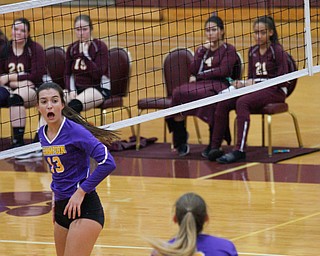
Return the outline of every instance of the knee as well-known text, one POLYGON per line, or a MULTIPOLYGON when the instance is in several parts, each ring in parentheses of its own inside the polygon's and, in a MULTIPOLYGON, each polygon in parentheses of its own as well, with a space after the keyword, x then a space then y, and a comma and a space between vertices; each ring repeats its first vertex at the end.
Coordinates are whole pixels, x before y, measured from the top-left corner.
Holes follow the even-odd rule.
POLYGON ((240 98, 237 100, 236 107, 237 112, 240 111, 247 111, 249 110, 250 102, 248 102, 240 98))
POLYGON ((20 95, 16 94, 11 94, 9 98, 8 99, 8 105, 9 107, 16 106, 24 106, 24 101, 22 97, 20 95))
POLYGON ((7 107, 8 105, 8 99, 10 95, 9 91, 5 88, 0 86, 0 107, 7 107))
POLYGON ((72 99, 68 104, 68 106, 78 113, 80 113, 83 109, 83 104, 80 100, 76 99, 72 99))

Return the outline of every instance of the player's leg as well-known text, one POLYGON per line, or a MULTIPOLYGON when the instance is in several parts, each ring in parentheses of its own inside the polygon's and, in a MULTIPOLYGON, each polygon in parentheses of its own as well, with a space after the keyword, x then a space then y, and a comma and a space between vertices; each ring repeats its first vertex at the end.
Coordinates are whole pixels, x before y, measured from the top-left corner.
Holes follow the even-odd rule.
POLYGON ((227 129, 229 129, 229 114, 231 110, 235 109, 237 98, 232 98, 232 99, 220 102, 216 105, 216 109, 214 115, 214 128, 212 133, 211 142, 211 149, 209 153, 208 154, 208 159, 211 161, 215 161, 217 158, 222 156, 224 152, 220 148, 225 135, 227 129))
POLYGON ((54 225, 54 235, 55 245, 57 256, 64 256, 65 249, 66 245, 66 243, 68 232, 69 231, 67 228, 63 227, 56 223, 54 225))
POLYGON ((85 218, 81 218, 72 222, 70 226, 66 241, 64 256, 70 256, 74 255, 81 256, 89 256, 93 249, 95 243, 102 229, 101 224, 94 220, 85 218))
MULTIPOLYGON (((101 105, 104 100, 104 97, 99 90, 98 90, 94 88, 88 88, 84 90, 84 91, 77 95, 75 100, 77 100, 81 102, 82 104, 83 111, 98 107, 99 106, 101 105)), ((69 105, 72 104, 72 101, 70 101, 69 105)))
POLYGON ((13 91, 8 101, 8 104, 10 108, 10 116, 11 124, 13 131, 13 142, 14 146, 19 146, 24 144, 24 139, 23 139, 26 122, 26 111, 25 107, 30 107, 36 105, 36 94, 35 90, 29 87, 25 86, 26 87, 21 87, 13 91))

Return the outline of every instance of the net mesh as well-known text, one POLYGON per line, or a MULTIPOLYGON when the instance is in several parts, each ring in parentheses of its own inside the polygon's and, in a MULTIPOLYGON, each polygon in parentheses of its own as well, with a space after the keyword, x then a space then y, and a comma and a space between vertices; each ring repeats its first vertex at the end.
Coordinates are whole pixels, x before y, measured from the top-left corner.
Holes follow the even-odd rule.
MULTIPOLYGON (((184 1, 128 1, 123 0, 107 1, 93 1, 89 0, 73 1, 41 1, 34 0, 0 6, 0 28, 10 41, 13 21, 18 18, 25 17, 31 22, 31 38, 47 49, 53 46, 60 47, 66 50, 71 43, 76 41, 74 26, 74 18, 80 14, 89 14, 93 22, 93 37, 100 39, 105 42, 109 49, 116 47, 124 48, 129 53, 131 69, 129 76, 129 85, 121 106, 114 106, 103 109, 103 116, 100 108, 95 108, 81 113, 92 123, 112 130, 125 129, 137 124, 146 122, 242 95, 286 81, 319 72, 319 30, 318 26, 319 18, 318 4, 317 0, 305 1, 300 0, 288 1, 274 1, 270 0, 240 1, 236 0, 224 1, 184 1), (269 15, 274 17, 279 35, 279 41, 284 47, 295 59, 298 67, 298 71, 260 83, 253 87, 247 87, 224 94, 214 96, 157 111, 151 108, 139 116, 138 101, 144 98, 157 97, 163 98, 167 96, 167 92, 163 76, 163 63, 166 56, 172 49, 181 48, 186 48, 192 51, 204 43, 205 38, 204 29, 204 24, 208 17, 214 14, 220 16, 225 24, 225 41, 235 46, 243 59, 243 79, 246 79, 248 64, 248 49, 253 43, 252 24, 258 16, 269 15)), ((6 150, 11 146, 12 136, 9 108, 1 108, 0 125, 0 158, 14 156, 14 150, 6 150)), ((26 128, 24 138, 31 142, 38 128, 38 113, 35 107, 27 108, 26 128)), ((21 152, 28 152, 33 149, 40 149, 39 143, 21 147, 21 152)))

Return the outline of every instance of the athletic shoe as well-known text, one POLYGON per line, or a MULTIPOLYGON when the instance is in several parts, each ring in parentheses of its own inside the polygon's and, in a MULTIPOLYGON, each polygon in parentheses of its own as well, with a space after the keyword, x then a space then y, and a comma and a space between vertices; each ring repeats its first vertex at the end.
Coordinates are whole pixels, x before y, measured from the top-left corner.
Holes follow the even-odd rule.
POLYGON ((244 160, 246 157, 246 153, 238 150, 237 150, 226 154, 221 157, 216 159, 217 162, 222 164, 226 164, 235 162, 240 160, 244 160))
POLYGON ((177 149, 179 156, 182 157, 188 155, 190 151, 190 149, 189 145, 185 143, 186 144, 181 144, 177 149))
POLYGON ((224 153, 225 152, 219 149, 211 149, 208 154, 208 160, 211 161, 216 161, 216 159, 222 156, 223 156, 224 153))
POLYGON ((201 156, 204 158, 208 159, 208 155, 211 149, 211 146, 209 145, 201 152, 201 156))
POLYGON ((18 160, 31 158, 42 157, 42 150, 38 150, 36 151, 27 153, 20 155, 15 156, 15 159, 19 159, 18 160))

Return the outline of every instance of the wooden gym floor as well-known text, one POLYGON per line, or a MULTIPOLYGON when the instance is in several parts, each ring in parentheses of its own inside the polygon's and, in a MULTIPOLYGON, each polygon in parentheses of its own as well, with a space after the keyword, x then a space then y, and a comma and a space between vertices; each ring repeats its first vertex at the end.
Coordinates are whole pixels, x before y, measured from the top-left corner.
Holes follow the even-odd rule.
MULTIPOLYGON (((274 164, 244 163, 232 168, 203 161, 164 160, 116 158, 118 169, 97 187, 105 209, 106 224, 97 242, 92 255, 117 256, 136 256, 149 255, 151 250, 143 237, 156 237, 168 239, 176 233, 178 227, 172 223, 172 207, 176 199, 185 192, 193 191, 203 196, 209 207, 210 220, 205 228, 204 232, 230 239, 235 243, 240 255, 271 256, 314 256, 320 253, 320 206, 319 202, 320 190, 320 153, 318 152, 274 164), (212 170, 212 175, 201 176, 199 170, 204 164, 212 170), (144 176, 144 168, 152 165, 157 171, 148 170, 149 177, 144 176), (175 170, 169 179, 167 174, 169 170, 175 170)), ((8 256, 33 255, 42 256, 55 255, 50 206, 51 195, 50 188, 51 177, 44 166, 42 159, 29 159, 25 161, 9 159, 0 161, 0 255, 8 256)), ((312 77, 300 77, 296 91, 287 99, 291 109, 298 116, 304 147, 320 148, 320 105, 319 74, 312 77)), ((273 118, 273 141, 275 146, 293 147, 297 146, 294 129, 289 116, 280 115, 273 118)), ((159 119, 141 125, 141 133, 144 138, 162 134, 163 120, 159 119)), ((248 144, 259 145, 261 133, 259 119, 253 117, 248 144)), ((196 143, 196 138, 192 122, 189 123, 190 143, 196 143)), ((200 122, 204 142, 208 141, 207 126, 200 122)), ((127 139, 130 135, 130 129, 126 128, 121 131, 122 138, 127 139)), ((137 59, 138 54, 132 51, 133 59, 137 59)), ((161 73, 155 79, 161 80, 161 73)), ((159 63, 154 64, 159 68, 159 63)))

